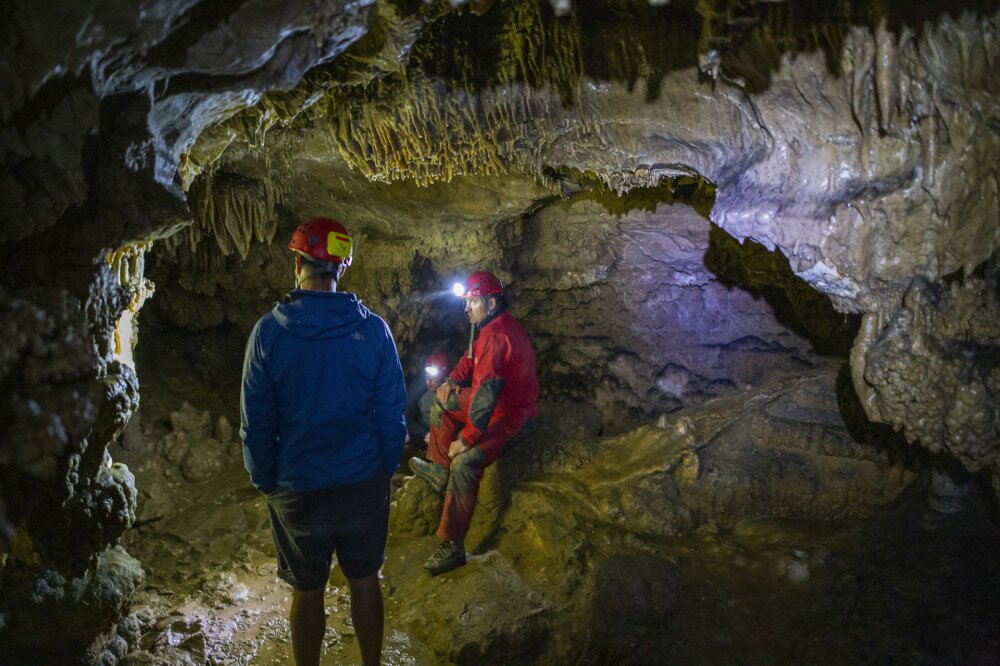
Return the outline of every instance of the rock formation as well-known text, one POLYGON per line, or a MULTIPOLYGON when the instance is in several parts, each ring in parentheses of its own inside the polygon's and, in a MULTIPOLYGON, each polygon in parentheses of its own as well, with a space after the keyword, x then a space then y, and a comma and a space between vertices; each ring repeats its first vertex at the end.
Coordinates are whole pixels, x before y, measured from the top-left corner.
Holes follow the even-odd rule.
MULTIPOLYGON (((133 365, 132 348, 145 327, 169 336, 178 330, 216 336, 205 348, 230 360, 206 384, 229 376, 250 323, 289 286, 284 240, 300 217, 321 213, 343 219, 356 235, 358 261, 344 283, 389 321, 411 372, 435 345, 459 353, 465 332, 445 291, 453 278, 481 266, 505 278, 538 349, 545 399, 595 409, 606 435, 622 435, 667 413, 794 378, 845 352, 849 338, 852 385, 868 418, 900 430, 918 455, 936 454, 1000 481, 1000 196, 999 8, 987 0, 921 3, 693 0, 592 4, 522 0, 452 2, 159 1, 140 6, 52 0, 5 8, 0 83, 0 414, 0 539, 4 546, 0 594, 1 640, 33 650, 56 631, 67 655, 122 641, 135 628, 114 629, 143 573, 117 542, 135 521, 137 491, 132 473, 108 454, 138 408, 142 369, 133 365)), ((613 514, 637 534, 667 514, 689 528, 716 510, 735 521, 764 482, 779 506, 808 506, 810 519, 850 520, 899 490, 899 477, 863 470, 850 506, 832 507, 804 462, 784 487, 766 464, 753 478, 725 477, 712 486, 699 470, 718 463, 678 449, 677 467, 658 471, 697 478, 684 502, 660 506, 655 517, 606 496, 594 522, 613 514)), ((607 595, 653 554, 636 551, 603 564, 594 595, 607 595)), ((165 443, 167 455, 193 483, 207 474, 183 437, 165 443)), ((796 417, 795 438, 823 450, 829 423, 796 417)), ((782 442, 780 413, 767 424, 732 415, 756 436, 782 442)), ((671 444, 651 438, 648 445, 664 460, 674 460, 671 444)), ((637 610, 652 619, 667 612, 651 600, 637 610)), ((635 470, 607 461, 626 486, 635 470)), ((529 625, 540 607, 528 600, 521 609, 529 625)), ((670 571, 650 584, 672 590, 670 571)))

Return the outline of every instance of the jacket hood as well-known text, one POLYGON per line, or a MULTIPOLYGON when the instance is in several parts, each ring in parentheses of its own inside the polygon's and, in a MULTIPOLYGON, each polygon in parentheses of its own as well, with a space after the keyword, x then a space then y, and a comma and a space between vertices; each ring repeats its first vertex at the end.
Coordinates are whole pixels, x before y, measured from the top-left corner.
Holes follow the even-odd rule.
POLYGON ((294 290, 288 294, 283 302, 275 305, 271 311, 278 325, 297 336, 308 339, 328 339, 337 338, 352 334, 365 323, 371 313, 353 293, 339 292, 322 292, 302 290, 294 290))

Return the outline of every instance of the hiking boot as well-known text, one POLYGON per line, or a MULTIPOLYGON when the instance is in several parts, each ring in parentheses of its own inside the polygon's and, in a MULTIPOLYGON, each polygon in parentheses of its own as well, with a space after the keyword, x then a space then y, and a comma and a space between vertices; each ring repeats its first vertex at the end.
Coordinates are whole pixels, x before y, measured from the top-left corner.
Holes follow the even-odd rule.
POLYGON ((432 463, 413 456, 409 461, 409 466, 412 472, 428 481, 434 491, 439 493, 443 493, 447 487, 448 479, 448 471, 436 463, 432 463))
POLYGON ((424 569, 432 575, 438 575, 450 571, 466 564, 466 556, 463 543, 455 541, 444 541, 430 558, 424 563, 424 569))

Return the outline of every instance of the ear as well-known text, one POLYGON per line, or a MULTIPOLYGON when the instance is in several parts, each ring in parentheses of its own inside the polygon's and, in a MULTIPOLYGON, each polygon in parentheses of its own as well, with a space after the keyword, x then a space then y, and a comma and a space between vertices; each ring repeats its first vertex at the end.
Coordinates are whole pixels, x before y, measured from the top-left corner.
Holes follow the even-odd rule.
POLYGON ((487 310, 490 312, 494 311, 497 306, 497 300, 495 296, 490 296, 487 302, 487 310))

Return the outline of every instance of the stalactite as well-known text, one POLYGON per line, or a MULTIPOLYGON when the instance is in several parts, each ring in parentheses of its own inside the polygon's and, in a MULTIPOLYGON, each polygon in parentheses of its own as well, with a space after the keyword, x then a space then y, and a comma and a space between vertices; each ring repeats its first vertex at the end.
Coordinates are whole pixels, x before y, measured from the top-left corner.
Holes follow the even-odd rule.
POLYGON ((144 272, 145 260, 145 254, 153 247, 151 242, 140 241, 125 245, 109 253, 106 258, 107 263, 118 277, 120 285, 127 287, 133 286, 136 280, 141 280, 144 272))
POLYGON ((898 44, 896 40, 896 36, 887 29, 884 18, 875 29, 875 80, 879 109, 879 124, 882 131, 888 131, 892 126, 892 119, 896 108, 899 76, 898 71, 898 44))
POLYGON ((236 253, 245 260, 253 240, 270 244, 277 230, 276 211, 284 199, 284 192, 280 185, 270 181, 259 182, 220 176, 216 171, 207 171, 193 182, 188 193, 194 221, 182 230, 164 240, 164 248, 170 255, 192 268, 206 268, 219 267, 219 260, 236 253), (212 249, 206 249, 204 239, 212 239, 212 249))
POLYGON ((152 282, 144 277, 145 267, 145 255, 152 247, 152 243, 142 241, 124 245, 106 256, 106 260, 112 271, 117 277, 120 285, 125 288, 128 300, 123 311, 115 324, 113 352, 116 360, 134 368, 133 352, 138 340, 135 317, 148 297, 152 295, 155 288, 152 282))
POLYGON ((386 183, 407 178, 422 186, 461 175, 505 176, 515 167, 531 168, 540 144, 555 137, 551 119, 559 104, 577 103, 582 67, 578 29, 544 19, 537 3, 519 2, 507 6, 509 14, 497 36, 499 53, 498 68, 493 80, 485 85, 476 82, 476 63, 456 46, 450 53, 446 68, 459 84, 442 91, 442 80, 414 71, 407 77, 391 77, 368 86, 347 86, 331 92, 309 112, 322 114, 333 125, 329 134, 345 162, 369 179, 386 183), (509 133, 504 142, 497 141, 497 127, 504 127, 509 133))

